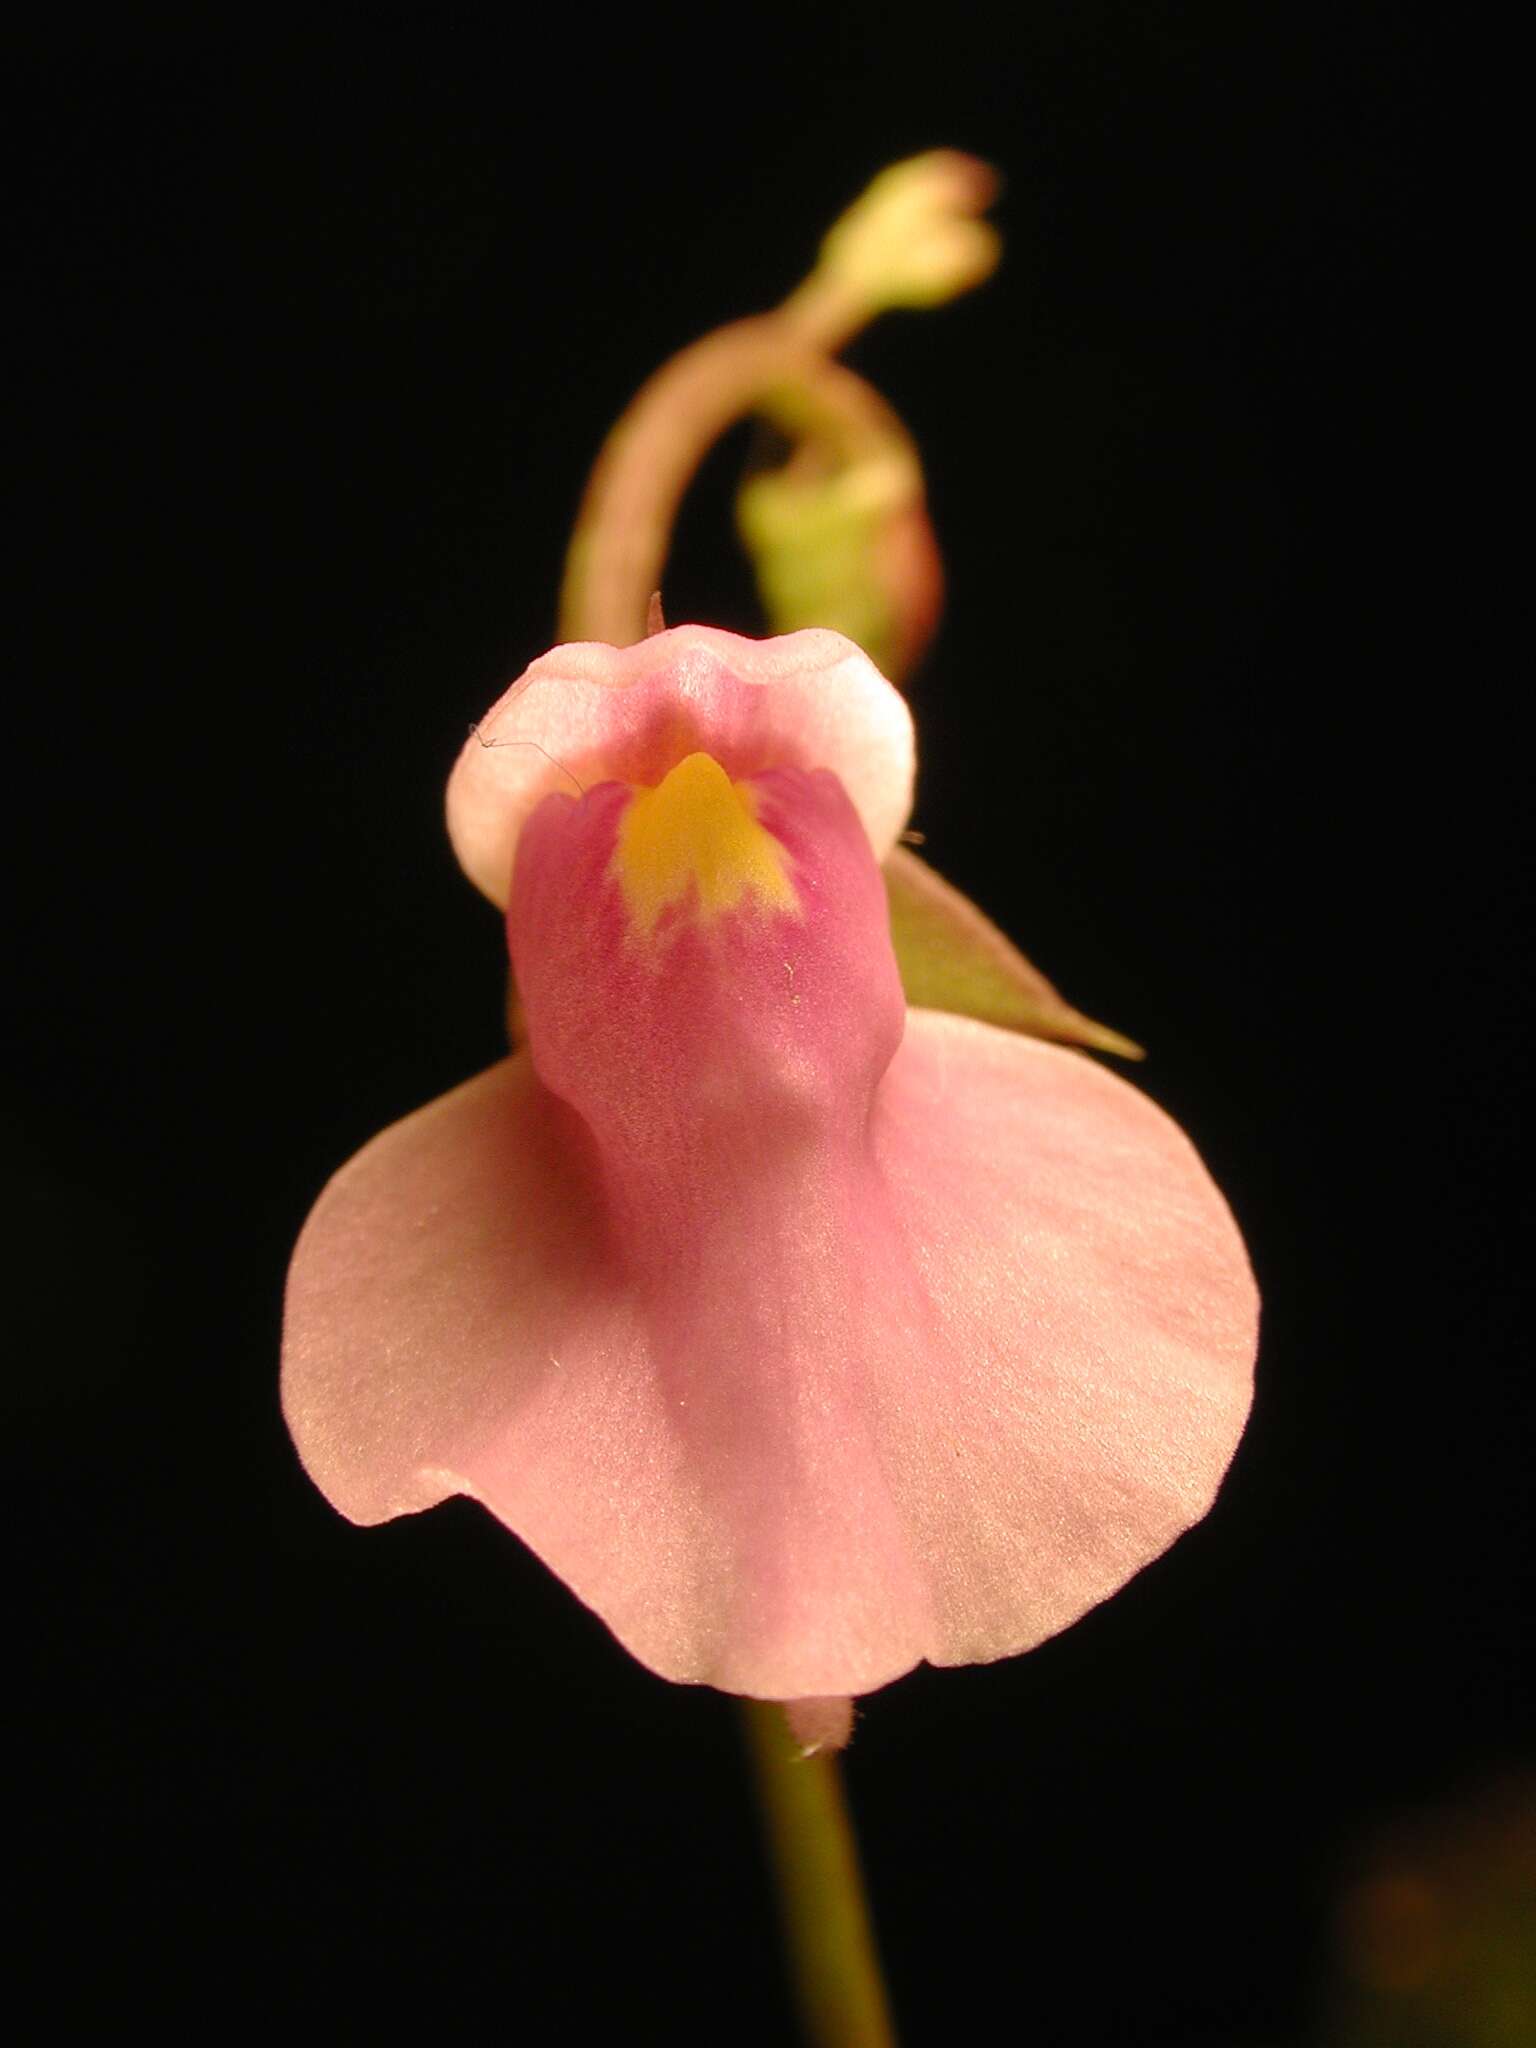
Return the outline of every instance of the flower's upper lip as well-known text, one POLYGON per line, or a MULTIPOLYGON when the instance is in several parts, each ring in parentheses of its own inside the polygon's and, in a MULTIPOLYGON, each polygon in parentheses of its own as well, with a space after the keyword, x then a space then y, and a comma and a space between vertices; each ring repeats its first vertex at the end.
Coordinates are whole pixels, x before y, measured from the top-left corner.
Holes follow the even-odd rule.
POLYGON ((781 765, 831 768, 846 787, 879 859, 890 850, 910 813, 915 759, 910 713, 900 696, 850 640, 820 628, 762 641, 686 624, 622 649, 590 641, 558 647, 534 663, 514 682, 467 741, 450 778, 447 799, 448 832, 464 871, 493 902, 506 902, 518 834, 533 809, 549 793, 605 777, 653 783, 691 746, 709 751, 736 777, 781 765))
POLYGON ((755 639, 699 624, 684 623, 622 648, 595 641, 566 643, 537 660, 507 695, 517 693, 534 675, 599 683, 608 688, 625 688, 668 669, 685 692, 690 679, 709 675, 718 664, 730 667, 742 681, 759 684, 815 673, 834 667, 859 651, 844 636, 827 629, 808 629, 774 638, 755 639))

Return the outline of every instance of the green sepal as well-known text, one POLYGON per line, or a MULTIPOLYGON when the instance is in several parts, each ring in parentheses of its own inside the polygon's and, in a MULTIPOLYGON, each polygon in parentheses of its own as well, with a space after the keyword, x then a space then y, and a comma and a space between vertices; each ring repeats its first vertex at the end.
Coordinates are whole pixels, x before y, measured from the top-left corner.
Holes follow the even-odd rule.
POLYGON ((1078 1012, 969 899, 904 847, 894 848, 884 865, 893 943, 908 1004, 964 1015, 1025 1034, 1139 1059, 1146 1055, 1136 1042, 1078 1012))

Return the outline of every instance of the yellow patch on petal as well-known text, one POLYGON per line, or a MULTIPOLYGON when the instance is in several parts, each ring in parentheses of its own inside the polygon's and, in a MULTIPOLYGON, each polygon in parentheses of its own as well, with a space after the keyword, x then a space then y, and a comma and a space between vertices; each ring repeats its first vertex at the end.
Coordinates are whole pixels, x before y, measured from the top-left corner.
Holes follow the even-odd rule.
POLYGON ((779 912, 797 912, 800 903, 787 871, 784 848, 758 821, 749 786, 732 783, 719 763, 703 752, 693 752, 677 764, 656 788, 638 790, 622 818, 612 865, 633 923, 648 937, 664 911, 695 891, 698 914, 711 919, 753 897, 762 907, 779 912))

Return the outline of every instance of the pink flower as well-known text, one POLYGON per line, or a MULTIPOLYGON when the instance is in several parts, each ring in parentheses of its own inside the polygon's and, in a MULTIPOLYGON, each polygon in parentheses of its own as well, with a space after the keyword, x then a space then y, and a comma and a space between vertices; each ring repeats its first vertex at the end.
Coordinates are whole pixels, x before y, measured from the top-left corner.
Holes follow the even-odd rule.
POLYGON ((342 1513, 369 1524, 463 1493, 479 1499, 534 1549, 646 1664, 666 1677, 777 1700, 834 1698, 875 1689, 919 1663, 985 1662, 1033 1647, 1106 1597, 1207 1511, 1249 1407, 1258 1300, 1236 1225, 1187 1139, 1146 1097, 1083 1056, 963 1017, 905 1007, 880 872, 909 811, 914 751, 907 707, 849 641, 815 630, 761 643, 687 626, 626 647, 562 646, 529 668, 466 747, 448 786, 448 828, 467 874, 506 911, 529 1042, 510 1058, 380 1135, 331 1182, 305 1226, 289 1276, 284 1407, 306 1468, 342 1513))

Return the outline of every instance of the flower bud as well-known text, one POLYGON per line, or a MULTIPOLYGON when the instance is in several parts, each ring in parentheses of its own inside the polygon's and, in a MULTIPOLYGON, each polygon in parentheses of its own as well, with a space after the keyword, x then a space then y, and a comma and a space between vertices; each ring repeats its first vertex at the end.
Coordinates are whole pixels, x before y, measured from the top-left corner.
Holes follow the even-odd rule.
POLYGON ((956 150, 933 150, 893 165, 877 176, 858 201, 839 218, 821 244, 819 270, 863 309, 860 324, 887 309, 936 307, 987 280, 999 261, 1002 245, 997 230, 979 217, 994 200, 998 185, 996 174, 979 160, 956 150))

